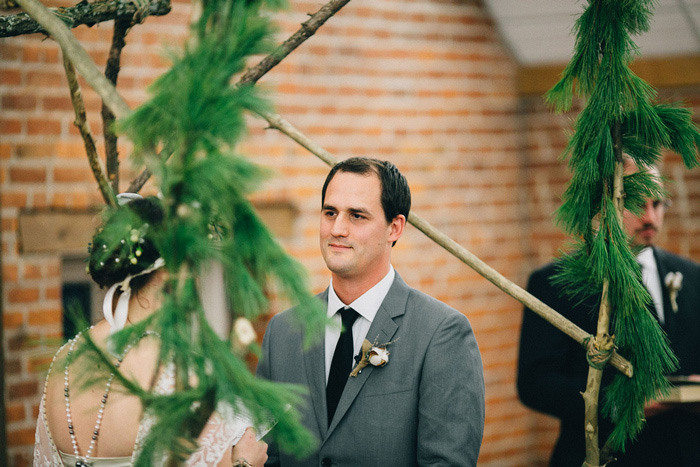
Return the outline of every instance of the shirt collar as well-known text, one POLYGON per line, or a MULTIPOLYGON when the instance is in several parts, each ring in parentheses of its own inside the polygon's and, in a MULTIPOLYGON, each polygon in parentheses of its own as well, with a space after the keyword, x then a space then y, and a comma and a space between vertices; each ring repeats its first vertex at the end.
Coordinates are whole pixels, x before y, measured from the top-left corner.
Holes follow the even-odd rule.
POLYGON ((352 308, 361 316, 371 322, 372 322, 378 310, 389 291, 394 281, 395 275, 395 269, 390 264, 390 269, 386 276, 366 292, 350 304, 343 303, 338 297, 334 290, 333 285, 332 278, 329 286, 327 316, 332 317, 341 308, 347 306, 352 308))
POLYGON ((637 256, 637 261, 644 266, 650 268, 650 270, 656 267, 656 263, 653 250, 651 247, 646 247, 641 250, 637 256))

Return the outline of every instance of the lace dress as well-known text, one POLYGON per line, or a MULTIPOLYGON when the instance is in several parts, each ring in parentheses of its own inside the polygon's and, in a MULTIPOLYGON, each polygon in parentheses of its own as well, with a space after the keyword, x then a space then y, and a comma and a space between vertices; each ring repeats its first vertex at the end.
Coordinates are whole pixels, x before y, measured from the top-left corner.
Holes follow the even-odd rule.
MULTIPOLYGON (((252 425, 249 418, 243 413, 236 414, 230 405, 219 403, 216 410, 209 420, 198 440, 199 449, 190 456, 185 465, 189 467, 200 467, 216 465, 223 457, 227 450, 237 443, 247 427, 252 425)), ((48 380, 48 373, 40 406, 35 437, 34 462, 34 467, 75 466, 77 461, 74 455, 59 451, 53 441, 47 422, 45 409, 46 391, 48 380)), ((109 458, 99 457, 91 457, 89 463, 94 467, 124 467, 133 465, 138 456, 140 443, 146 438, 156 420, 152 415, 146 413, 141 422, 138 432, 134 449, 130 457, 109 458)), ((174 392, 175 383, 174 366, 170 366, 162 374, 157 383, 155 390, 158 394, 170 394, 174 392)), ((153 465, 165 465, 165 459, 153 465)))

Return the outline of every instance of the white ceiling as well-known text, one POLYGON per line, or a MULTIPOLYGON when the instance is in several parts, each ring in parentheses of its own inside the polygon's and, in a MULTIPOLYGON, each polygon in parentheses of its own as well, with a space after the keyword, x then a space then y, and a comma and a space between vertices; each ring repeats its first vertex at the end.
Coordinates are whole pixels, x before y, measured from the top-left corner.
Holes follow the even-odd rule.
MULTIPOLYGON (((573 24, 588 3, 586 0, 484 0, 515 59, 523 66, 533 66, 569 62, 574 46, 574 38, 571 34, 573 24)), ((641 58, 696 55, 700 53, 700 0, 658 0, 652 17, 650 30, 634 39, 640 48, 641 58)))

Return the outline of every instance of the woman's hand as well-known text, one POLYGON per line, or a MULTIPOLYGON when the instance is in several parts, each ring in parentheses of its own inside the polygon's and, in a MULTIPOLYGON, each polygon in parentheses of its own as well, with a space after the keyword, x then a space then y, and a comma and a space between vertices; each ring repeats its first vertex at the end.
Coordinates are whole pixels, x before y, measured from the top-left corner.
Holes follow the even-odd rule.
POLYGON ((238 460, 245 460, 251 467, 262 467, 268 458, 267 453, 268 444, 262 441, 256 441, 256 435, 255 431, 252 427, 248 427, 239 441, 232 449, 232 454, 231 458, 234 466, 238 460))

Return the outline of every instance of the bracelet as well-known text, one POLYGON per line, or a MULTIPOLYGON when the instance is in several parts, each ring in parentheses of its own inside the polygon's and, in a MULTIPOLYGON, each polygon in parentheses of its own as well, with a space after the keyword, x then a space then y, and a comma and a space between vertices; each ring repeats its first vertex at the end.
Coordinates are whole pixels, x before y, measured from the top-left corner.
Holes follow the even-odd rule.
POLYGON ((244 458, 238 458, 233 462, 232 467, 254 467, 244 458))

